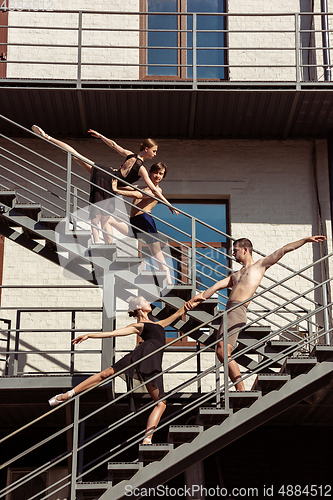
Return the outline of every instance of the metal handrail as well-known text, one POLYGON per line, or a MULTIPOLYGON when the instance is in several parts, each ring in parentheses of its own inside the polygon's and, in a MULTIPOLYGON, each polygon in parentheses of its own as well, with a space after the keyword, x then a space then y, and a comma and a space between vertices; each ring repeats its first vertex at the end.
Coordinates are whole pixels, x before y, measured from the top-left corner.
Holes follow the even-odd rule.
MULTIPOLYGON (((77 41, 73 43, 70 38, 68 43, 33 43, 27 38, 27 42, 7 40, 1 44, 7 47, 25 47, 34 48, 45 47, 53 49, 76 49, 74 59, 70 53, 68 61, 51 60, 34 60, 33 55, 29 61, 13 57, 2 62, 10 66, 32 64, 38 66, 52 64, 52 66, 62 65, 76 71, 76 77, 71 74, 66 78, 54 79, 50 81, 66 81, 73 82, 76 88, 81 88, 85 83, 103 81, 110 81, 110 76, 82 79, 82 68, 86 66, 115 67, 131 67, 135 69, 150 67, 190 68, 193 72, 193 78, 179 79, 195 90, 201 84, 197 74, 197 69, 201 67, 219 67, 228 69, 237 68, 243 69, 252 68, 275 68, 276 72, 270 79, 265 75, 257 77, 257 81, 281 81, 295 83, 297 88, 302 84, 301 77, 301 69, 311 67, 325 69, 325 63, 320 61, 315 65, 302 64, 300 55, 308 50, 314 51, 325 50, 323 44, 316 40, 316 45, 310 48, 301 44, 300 35, 308 33, 324 34, 328 31, 318 26, 312 29, 305 29, 301 27, 300 19, 310 17, 316 19, 323 15, 319 12, 297 12, 263 13, 202 12, 198 13, 182 12, 141 12, 74 10, 35 11, 34 15, 46 14, 51 18, 57 18, 57 14, 71 15, 76 18, 77 24, 74 28, 59 24, 58 20, 56 26, 22 24, 0 25, 14 32, 18 29, 22 31, 34 29, 42 30, 47 33, 60 30, 70 34, 77 33, 77 41), (116 62, 112 59, 106 62, 92 61, 85 59, 84 49, 128 51, 144 51, 155 48, 169 50, 191 51, 193 55, 193 64, 160 64, 133 62, 116 62), (191 29, 174 29, 142 28, 138 25, 133 28, 84 26, 83 19, 91 14, 114 18, 120 16, 129 18, 138 17, 149 19, 149 16, 177 16, 183 19, 193 18, 193 25, 191 29), (199 63, 195 55, 202 50, 219 51, 226 54, 230 54, 239 51, 289 51, 291 55, 291 61, 277 62, 273 64, 265 60, 260 64, 256 61, 252 64, 233 63, 230 59, 226 64, 212 65, 199 63), (216 33, 224 36, 233 35, 257 36, 275 33, 290 36, 290 46, 285 47, 277 46, 275 41, 271 46, 259 47, 256 43, 245 46, 231 44, 215 47, 205 47, 200 44, 197 35, 204 33, 216 33), (175 33, 180 35, 192 34, 193 46, 184 45, 159 47, 131 41, 126 46, 122 41, 123 33, 144 35, 159 33, 175 33), (213 16, 217 18, 229 20, 228 29, 201 29, 197 27, 196 17, 203 18, 213 16), (102 41, 95 43, 83 43, 82 34, 91 32, 106 32, 114 36, 119 36, 120 40, 108 45, 102 41), (248 17, 255 18, 257 22, 262 18, 265 22, 265 28, 244 29, 238 28, 233 29, 230 20, 242 20, 248 17), (273 28, 268 30, 266 26, 266 18, 289 19, 293 26, 284 26, 280 29, 273 28), (288 68, 296 72, 291 71, 289 76, 285 76, 280 72, 288 68)), ((113 81, 134 82, 140 82, 134 75, 131 80, 128 76, 113 81)), ((217 86, 224 86, 226 80, 213 82, 217 86)), ((154 86, 165 85, 165 82, 154 82, 154 86)), ((236 78, 232 78, 228 81, 245 81, 236 78)), ((30 11, 27 9, 19 9, 23 13, 30 11)), ((25 81, 31 81, 30 73, 25 81)), ((11 79, 1 78, 4 82, 11 79)), ((9 12, 16 9, 7 8, 9 12)), ((39 80, 47 80, 42 76, 39 80)), ((202 82, 203 86, 208 83, 202 82)), ((38 69, 36 73, 38 79, 38 69)))
MULTIPOLYGON (((181 213, 192 220, 192 226, 198 223, 212 230, 221 236, 227 239, 234 239, 229 236, 225 233, 221 231, 217 230, 207 223, 205 223, 194 217, 189 215, 185 212, 181 210, 177 210, 181 213)), ((211 249, 221 255, 226 256, 227 254, 223 252, 216 248, 212 247, 201 240, 196 240, 200 243, 211 249)), ((187 238, 191 238, 191 235, 183 231, 168 223, 164 223, 173 229, 175 229, 179 232, 183 233, 187 238)), ((192 254, 192 258, 196 259, 196 254, 202 256, 206 258, 206 256, 199 251, 201 250, 196 250, 196 253, 192 254)), ((124 203, 130 206, 135 206, 127 200, 124 200, 124 203)), ((20 128, 34 135, 31 131, 19 125, 20 128)), ((222 267, 225 267, 228 271, 230 268, 226 266, 222 265, 216 261, 214 262, 222 267)), ((136 250, 135 246, 131 245, 131 243, 127 243, 128 247, 136 250)), ((307 276, 304 276, 304 278, 310 281, 315 282, 314 280, 307 276)), ((285 268, 290 269, 289 267, 279 262, 278 264, 285 268)), ((13 124, 16 123, 11 120, 7 119, 6 117, 1 117, 13 124)), ((203 276, 204 274, 202 271, 196 270, 196 274, 197 273, 203 276)), ((305 298, 313 303, 316 303, 311 298, 307 297, 305 298)), ((286 288, 293 293, 297 293, 289 287, 286 288)), ((160 219, 152 214, 152 218, 153 217, 161 222, 161 219, 160 219)), ((57 207, 57 205, 48 200, 43 199, 57 207)), ((65 168, 54 162, 53 163, 65 170, 65 168)), ((75 175, 81 179, 87 180, 82 177, 78 175, 73 173, 75 175)), ((177 273, 185 276, 185 275, 177 269, 177 273)), ((173 241, 177 242, 176 238, 172 238, 168 237, 173 241)), ((186 254, 180 250, 180 252, 188 258, 187 254, 186 254)), ((268 276, 270 280, 275 282, 277 281, 268 276)), ((67 187, 67 191, 70 190, 71 192, 71 186, 67 187)), ((146 256, 151 256, 145 252, 142 253, 146 256)), ((195 284, 195 279, 192 277, 192 283, 195 284)), ((63 149, 61 146, 55 145, 57 148, 63 149)), ((34 151, 29 149, 29 148, 24 147, 28 150, 34 152, 34 151)), ((263 255, 262 252, 257 252, 258 254, 263 255)), ((113 177, 113 173, 110 173, 110 176, 113 177)), ((195 269, 195 262, 192 267, 195 269)), ((176 258, 176 261, 180 262, 180 260, 176 258)), ((138 190, 143 192, 139 187, 138 190)), ((68 209, 65 211, 70 212, 70 210, 68 209)), ((95 165, 95 168, 99 168, 99 167, 95 165)), ((213 260, 208 257, 208 260, 213 260)), ((157 199, 156 198, 152 196, 153 199, 157 199)), ((169 269, 172 267, 168 265, 169 269)), ((47 140, 44 137, 43 140, 47 140)), ((66 182, 63 179, 62 182, 66 182)), ((125 184, 129 184, 126 182, 125 180, 125 184)), ((210 269, 214 269, 211 266, 210 269)), ((16 144, 20 144, 18 143, 15 141, 16 144)), ((23 190, 25 188, 22 186, 23 190)), ((166 234, 162 236, 167 236, 166 234)), ((162 241, 159 237, 160 241, 162 241)), ((191 269, 189 266, 189 270, 191 269)), ((67 195, 66 198, 67 201, 67 195)), ((193 248, 193 242, 192 245, 193 248)), ((67 151, 66 152, 68 155, 67 151)))
MULTIPOLYGON (((168 345, 160 347, 152 353, 147 355, 132 363, 130 367, 134 367, 142 361, 157 353, 166 349, 166 347, 171 345, 181 339, 191 335, 197 330, 203 326, 207 325, 212 321, 228 313, 225 311, 221 311, 211 319, 199 326, 184 334, 178 338, 171 341, 168 345)), ((80 397, 85 394, 98 387, 105 384, 129 369, 126 367, 91 388, 77 395, 80 397)), ((318 309, 311 311, 305 316, 290 323, 292 326, 304 320, 305 317, 314 315, 323 310, 332 306, 332 303, 324 306, 320 306, 318 309)), ((327 283, 333 282, 333 278, 329 278, 324 282, 315 286, 299 295, 302 296, 313 291, 327 283)), ((264 342, 275 336, 284 330, 283 326, 276 332, 271 332, 264 340, 264 342)), ((104 405, 100 410, 97 410, 82 419, 82 421, 107 407, 114 402, 114 400, 104 405)), ((202 352, 210 348, 219 342, 219 339, 198 351, 202 352)), ((253 348, 252 346, 243 349, 240 353, 236 354, 232 359, 236 359, 242 353, 244 353, 253 348)), ((184 360, 173 365, 176 366, 180 363, 187 361, 194 356, 198 355, 197 351, 184 360)), ((276 309, 277 310, 287 304, 292 303, 297 299, 297 297, 289 300, 283 305, 277 307, 276 309)), ((1 439, 0 443, 6 440, 17 433, 18 431, 15 432, 1 439)), ((228 310, 230 311, 246 303, 250 299, 248 299, 228 310)), ((273 310, 265 313, 262 317, 264 318, 270 314, 274 314, 275 310, 273 310)), ((56 407, 45 414, 45 416, 59 409, 59 407, 56 407)), ((166 373, 171 370, 174 366, 164 369, 162 373, 166 373)), ((253 297, 264 294, 267 291, 265 290, 254 295, 253 297)), ((255 320, 248 322, 247 327, 255 324, 255 320)), ((21 430, 36 422, 36 420, 21 428, 21 430)), ((329 257, 333 256, 333 251, 329 256, 324 257, 317 262, 329 257)), ((153 380, 160 375, 156 375, 149 380, 153 380)), ((69 404, 72 400, 68 400, 63 404, 69 404)), ((126 395, 137 389, 135 387, 134 389, 125 394, 126 395)), ((284 280, 290 279, 290 277, 284 278, 284 280)), ((256 343, 262 343, 262 340, 256 343)), ((310 265, 306 267, 312 267, 310 265)), ((272 285, 273 287, 277 285, 272 285)))
MULTIPOLYGON (((314 340, 314 338, 320 338, 325 332, 321 333, 323 334, 312 335, 311 338, 307 339, 302 339, 298 344, 298 346, 293 346, 290 348, 286 348, 289 352, 289 354, 297 350, 297 349, 301 344, 302 348, 303 346, 308 344, 314 340)), ((285 351, 282 353, 278 353, 273 359, 268 361, 265 366, 268 366, 273 363, 275 363, 279 358, 283 359, 286 355, 285 351)), ((144 430, 143 432, 139 433, 135 436, 130 439, 132 440, 138 437, 139 437, 138 441, 134 441, 136 442, 130 444, 130 446, 137 443, 141 438, 142 440, 142 434, 144 434, 144 430)), ((153 407, 155 403, 151 403, 150 405, 146 406, 142 409, 135 415, 137 415, 145 411, 151 407, 153 407)), ((213 390, 208 396, 208 398, 206 394, 204 397, 206 402, 208 400, 213 396, 214 392, 213 390)), ((163 424, 163 420, 161 423, 160 428, 170 424, 170 420, 167 421, 167 422, 163 424)), ((91 472, 92 469, 89 470, 79 476, 78 479, 82 478, 85 475, 90 472, 91 472)), ((198 401, 200 402, 195 402, 192 406, 196 407, 200 405, 204 401, 198 401)), ((120 451, 109 457, 104 461, 107 461, 114 457, 118 454, 120 453, 120 451)), ((255 373, 263 368, 263 367, 261 364, 257 371, 252 371, 250 375, 247 376, 249 376, 255 373)), ((91 444, 91 442, 90 442, 77 449, 79 450, 76 451, 81 451, 85 446, 91 444)), ((28 479, 26 475, 22 480, 24 482, 20 482, 20 485, 27 481, 28 479)), ((65 430, 67 430, 73 426, 71 423, 69 427, 68 425, 65 430)), ((110 404, 113 404, 115 401, 112 402, 104 406, 104 408, 110 404)), ((128 394, 134 391, 136 389, 133 389, 126 394, 128 394)), ((248 377, 244 376, 243 375, 242 380, 244 380, 248 377)), ((187 383, 193 383, 193 380, 191 380, 187 383)), ((121 451, 125 451, 123 445, 121 451)), ((245 348, 244 352, 249 349, 250 348, 245 348)), ((110 432, 110 428, 108 428, 107 433, 110 432)), ((175 390, 171 392, 173 393, 178 392, 175 390)), ((85 394, 87 392, 92 389, 90 389, 86 391, 85 390, 85 394)), ((99 462, 98 466, 100 466, 102 462, 99 462)), ((97 412, 93 412, 90 416, 96 413, 97 412)), ((317 311, 310 313, 313 314, 317 312, 317 311)), ((200 376, 200 377, 204 376, 203 373, 200 376)), ((235 384, 230 384, 229 387, 233 385, 235 384)), ((152 380, 156 377, 152 377, 152 379, 150 380, 152 380)), ((104 409, 102 408, 99 410, 101 411, 104 409)), ((51 410, 50 414, 52 412, 55 410, 51 410)), ((8 462, 5 464, 3 465, 8 465, 8 462)), ((55 465, 53 462, 51 466, 55 465)), ((83 421, 85 419, 83 419, 79 421, 83 421)), ((119 449, 119 446, 115 447, 119 449)), ((209 348, 207 347, 202 350, 209 348)), ((65 458, 63 457, 63 455, 61 459, 65 458)), ((82 396, 84 393, 81 393, 82 396)), ((62 431, 64 432, 64 428, 62 431)), ((332 304, 328 305, 331 306, 332 304)), ((205 375, 207 372, 206 370, 205 375)), ((170 395, 166 396, 169 397, 170 395)), ((70 401, 66 402, 69 403, 70 401)), ((113 450, 109 451, 112 452, 113 450)), ((105 381, 102 382, 105 383, 105 381)), ((59 433, 56 434, 59 435, 59 433)), ((45 441, 42 442, 45 443, 45 441)), ((330 331, 332 330, 331 328, 330 331)), ((94 435, 93 438, 95 437, 94 435)))

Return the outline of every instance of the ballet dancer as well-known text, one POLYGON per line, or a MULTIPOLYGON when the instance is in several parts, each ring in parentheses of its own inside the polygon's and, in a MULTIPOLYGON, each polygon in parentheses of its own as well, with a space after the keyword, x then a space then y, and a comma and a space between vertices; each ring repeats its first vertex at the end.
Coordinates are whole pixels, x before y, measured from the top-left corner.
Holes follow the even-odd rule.
MULTIPOLYGON (((151 305, 144 297, 140 296, 132 299, 129 304, 129 317, 136 317, 136 322, 112 332, 91 333, 82 335, 73 340, 73 344, 79 344, 90 338, 101 338, 133 335, 139 335, 144 342, 140 343, 133 351, 127 354, 112 367, 106 369, 99 373, 88 378, 69 391, 55 396, 48 401, 51 406, 56 406, 69 399, 75 395, 92 387, 145 356, 152 353, 165 344, 165 328, 188 311, 192 309, 202 301, 202 297, 197 296, 184 304, 177 312, 165 319, 153 323, 148 316, 152 309, 151 305)), ((156 404, 148 418, 143 444, 151 444, 152 436, 166 407, 165 395, 163 385, 162 364, 163 351, 162 350, 137 364, 134 368, 125 373, 143 382, 147 381, 155 375, 159 375, 155 379, 145 385, 156 404)))
MULTIPOLYGON (((231 292, 226 306, 226 310, 233 308, 227 315, 228 351, 228 358, 230 358, 233 349, 237 340, 241 328, 245 326, 247 322, 247 317, 246 313, 249 302, 259 286, 266 270, 276 263, 287 253, 295 250, 307 243, 313 243, 325 241, 327 237, 319 235, 305 238, 285 245, 271 254, 256 261, 252 257, 252 242, 246 238, 242 238, 233 242, 233 255, 236 261, 244 266, 228 277, 218 282, 208 289, 194 298, 199 297, 206 299, 210 297, 219 290, 227 288, 231 288, 231 292), (247 300, 249 301, 237 307, 234 306, 247 300)), ((236 382, 241 378, 239 366, 235 360, 231 360, 228 365, 230 378, 235 384, 236 390, 244 392, 245 388, 243 381, 236 382)), ((216 352, 219 360, 223 362, 223 340, 217 344, 216 352)), ((223 322, 221 322, 219 333, 219 338, 223 338, 223 322)))
POLYGON ((98 165, 88 158, 81 155, 73 148, 67 144, 48 135, 38 125, 32 125, 32 131, 53 143, 61 147, 74 155, 74 160, 88 172, 90 176, 91 187, 89 200, 90 206, 90 216, 92 224, 92 233, 93 239, 96 244, 100 243, 98 226, 101 226, 104 236, 104 243, 111 244, 113 240, 112 236, 113 232, 109 219, 109 215, 114 211, 115 200, 113 194, 111 173, 117 176, 120 181, 125 180, 130 183, 136 182, 141 177, 150 189, 154 195, 167 205, 172 212, 174 211, 171 205, 168 201, 155 187, 149 178, 148 173, 143 163, 147 158, 152 159, 156 156, 158 147, 156 143, 151 139, 146 139, 142 141, 140 148, 140 152, 137 154, 123 148, 111 140, 92 130, 88 130, 95 137, 102 138, 111 147, 121 155, 126 157, 125 161, 118 170, 108 167, 98 165), (98 206, 102 201, 105 206, 105 212, 98 206), (96 169, 95 165, 101 167, 96 169))
MULTIPOLYGON (((160 241, 155 237, 158 233, 154 220, 150 214, 152 210, 159 201, 151 197, 152 193, 149 187, 143 189, 144 193, 127 186, 121 189, 117 187, 117 181, 113 178, 113 190, 116 194, 129 197, 134 199, 133 205, 131 209, 129 224, 120 219, 110 216, 110 222, 112 226, 123 234, 128 236, 131 226, 135 238, 143 240, 149 247, 152 257, 156 262, 160 270, 164 270, 166 273, 167 284, 172 284, 170 270, 166 263, 161 247, 160 241)), ((163 192, 159 184, 166 175, 168 169, 165 164, 159 162, 152 165, 149 171, 149 177, 156 188, 161 192, 163 192)))

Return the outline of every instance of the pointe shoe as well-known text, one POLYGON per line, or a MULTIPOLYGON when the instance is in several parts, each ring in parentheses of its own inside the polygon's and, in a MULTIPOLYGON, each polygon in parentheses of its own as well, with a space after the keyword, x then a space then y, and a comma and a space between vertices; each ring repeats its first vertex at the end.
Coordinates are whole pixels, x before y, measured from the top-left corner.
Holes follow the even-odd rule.
POLYGON ((64 400, 58 400, 57 398, 58 396, 62 396, 62 394, 59 394, 55 396, 48 400, 49 405, 52 406, 56 406, 66 401, 64 400))
POLYGON ((149 437, 145 437, 143 440, 142 444, 144 445, 148 445, 152 444, 152 436, 147 436, 149 437))
POLYGON ((33 132, 40 135, 44 138, 48 139, 49 137, 39 126, 35 125, 34 124, 31 128, 33 132))

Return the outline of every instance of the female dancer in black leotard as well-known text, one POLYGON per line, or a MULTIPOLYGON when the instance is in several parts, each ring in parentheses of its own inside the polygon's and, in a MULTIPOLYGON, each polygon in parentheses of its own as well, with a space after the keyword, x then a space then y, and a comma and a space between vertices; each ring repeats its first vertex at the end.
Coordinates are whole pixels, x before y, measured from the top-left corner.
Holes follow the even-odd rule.
POLYGON ((120 181, 125 180, 130 183, 136 182, 141 177, 145 182, 155 196, 168 205, 171 211, 173 211, 171 204, 168 201, 156 188, 150 179, 147 171, 143 165, 145 159, 153 159, 156 155, 158 147, 152 139, 146 139, 141 143, 140 152, 136 155, 132 152, 123 148, 111 140, 92 130, 88 131, 94 136, 102 139, 107 144, 120 154, 126 157, 125 161, 118 170, 108 167, 98 165, 102 170, 96 168, 86 161, 96 164, 92 160, 79 154, 76 150, 67 144, 48 135, 37 125, 33 125, 32 130, 36 133, 74 154, 74 160, 90 174, 92 183, 90 195, 90 214, 92 225, 92 232, 94 243, 99 243, 99 223, 104 233, 104 240, 106 244, 111 244, 113 231, 108 212, 113 212, 114 208, 114 197, 107 192, 113 192, 112 187, 112 178, 108 173, 112 173, 118 177, 120 181), (109 201, 105 205, 106 213, 97 205, 105 200, 109 201), (96 202, 97 206, 93 206, 96 202))
MULTIPOLYGON (((203 300, 200 296, 196 296, 195 300, 192 299, 171 316, 158 322, 153 322, 147 317, 152 309, 150 303, 140 296, 132 299, 129 305, 129 315, 137 318, 137 323, 130 324, 129 326, 110 332, 93 333, 82 335, 73 340, 73 344, 78 344, 90 338, 99 338, 123 336, 134 334, 138 335, 145 341, 140 344, 131 352, 126 355, 113 366, 108 368, 97 374, 90 377, 66 393, 57 395, 49 400, 49 403, 52 407, 58 405, 77 394, 99 383, 134 362, 153 352, 157 349, 165 344, 165 333, 164 328, 172 323, 187 311, 193 308, 203 300)), ((150 444, 153 432, 156 428, 166 407, 166 403, 164 399, 163 377, 161 373, 160 375, 150 382, 145 385, 153 400, 157 402, 147 421, 146 432, 146 436, 143 441, 143 444, 150 444)), ((162 372, 162 362, 163 350, 138 363, 138 364, 126 374, 143 382, 162 372)))

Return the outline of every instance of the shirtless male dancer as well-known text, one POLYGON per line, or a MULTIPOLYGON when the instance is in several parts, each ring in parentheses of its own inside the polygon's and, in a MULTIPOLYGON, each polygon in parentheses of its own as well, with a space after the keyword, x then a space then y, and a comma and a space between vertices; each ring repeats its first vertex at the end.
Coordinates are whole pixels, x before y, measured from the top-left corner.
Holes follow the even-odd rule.
MULTIPOLYGON (((220 289, 231 288, 231 292, 226 307, 227 310, 233 307, 238 303, 251 299, 260 284, 266 270, 270 267, 275 264, 287 253, 297 249, 307 243, 320 242, 326 240, 326 237, 318 235, 301 239, 295 242, 289 243, 268 256, 261 258, 255 262, 252 257, 252 242, 244 237, 233 242, 233 255, 237 263, 241 263, 243 267, 228 277, 220 281, 205 291, 199 294, 203 299, 207 299, 220 289)), ((228 357, 229 359, 239 334, 240 333, 236 331, 246 325, 247 321, 246 311, 249 301, 227 314, 228 348, 228 357)), ((234 383, 241 378, 239 366, 234 359, 229 362, 229 376, 234 383)), ((219 361, 223 362, 223 341, 219 341, 217 345, 216 351, 219 361)), ((235 386, 237 391, 244 391, 245 389, 243 381, 239 381, 235 386)), ((223 324, 221 323, 219 334, 219 338, 223 337, 223 324)))

